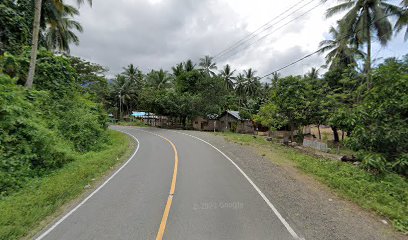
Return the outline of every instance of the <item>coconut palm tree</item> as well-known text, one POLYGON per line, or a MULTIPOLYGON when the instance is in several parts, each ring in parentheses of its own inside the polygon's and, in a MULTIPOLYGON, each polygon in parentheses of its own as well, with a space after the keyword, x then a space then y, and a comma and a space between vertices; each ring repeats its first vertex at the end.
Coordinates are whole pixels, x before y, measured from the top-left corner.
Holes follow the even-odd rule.
MULTIPOLYGON (((32 41, 29 70, 27 79, 25 85, 28 88, 32 88, 33 81, 34 77, 36 62, 38 50, 39 35, 40 31, 41 21, 41 12, 43 1, 43 0, 35 0, 34 5, 34 18, 33 22, 32 41)), ((54 5, 56 10, 57 9, 61 10, 65 9, 62 6, 64 5, 63 0, 44 0, 45 1, 51 1, 54 5)), ((84 0, 77 0, 77 4, 80 5, 84 3, 84 0)), ((92 4, 92 0, 87 0, 87 1, 90 5, 92 4)))
POLYGON ((356 47, 350 47, 349 40, 342 35, 338 29, 331 27, 329 32, 331 35, 332 39, 321 41, 319 45, 320 48, 319 51, 320 54, 327 52, 326 58, 326 64, 330 65, 330 70, 334 67, 339 67, 344 68, 351 64, 355 63, 355 57, 364 58, 365 54, 356 47))
POLYGON ((143 77, 141 71, 137 69, 138 68, 133 65, 134 64, 130 64, 126 67, 122 69, 125 71, 121 74, 123 75, 131 82, 132 82, 138 85, 141 84, 142 79, 143 77))
POLYGON ((161 89, 166 87, 169 83, 171 78, 170 77, 168 73, 162 69, 158 70, 160 71, 156 71, 152 70, 147 76, 147 82, 150 86, 155 88, 156 89, 161 89))
POLYGON ((344 32, 343 36, 349 38, 353 44, 359 45, 363 44, 367 44, 367 54, 365 67, 368 78, 367 82, 368 88, 371 88, 371 46, 374 34, 382 45, 386 45, 391 38, 392 34, 392 26, 387 15, 390 4, 385 0, 338 0, 341 4, 328 9, 326 16, 330 17, 336 14, 347 10, 347 12, 343 18, 339 21, 340 27, 344 32))
POLYGON ((184 69, 184 71, 189 72, 195 69, 195 63, 194 65, 191 59, 188 59, 187 61, 183 63, 184 69))
POLYGON ((217 69, 216 63, 214 61, 213 63, 213 59, 214 58, 207 55, 202 58, 200 58, 199 66, 200 66, 202 71, 206 74, 210 76, 214 76, 217 74, 213 71, 217 69))
POLYGON ((408 40, 408 0, 404 0, 400 3, 401 7, 396 6, 392 5, 391 4, 388 8, 389 15, 390 14, 396 17, 397 17, 396 24, 395 22, 394 28, 396 33, 398 33, 402 31, 405 26, 405 30, 404 41, 408 40))
POLYGON ((259 78, 255 76, 256 72, 251 68, 247 69, 249 70, 244 70, 245 84, 245 91, 246 95, 253 97, 257 95, 261 86, 260 81, 259 83, 259 78))
POLYGON ((48 21, 44 36, 46 45, 49 50, 56 50, 69 53, 70 49, 69 44, 74 42, 75 46, 79 44, 79 39, 76 35, 72 30, 73 28, 79 32, 83 32, 83 29, 79 22, 75 21, 71 17, 79 14, 78 10, 73 7, 68 5, 64 5, 64 12, 57 12, 48 17, 48 21))
POLYGON ((236 95, 237 95, 239 100, 239 104, 240 106, 245 102, 246 96, 246 81, 245 76, 241 73, 239 73, 235 79, 236 79, 235 90, 236 95))
POLYGON ((221 70, 220 75, 222 78, 224 82, 225 86, 228 90, 233 90, 235 85, 234 80, 233 73, 234 75, 235 70, 231 71, 231 68, 229 64, 228 64, 224 66, 223 70, 221 70))
POLYGON ((180 63, 176 65, 177 66, 172 67, 173 76, 175 76, 176 77, 181 75, 184 70, 183 67, 183 63, 180 63))
POLYGON ((312 67, 310 71, 309 72, 305 74, 305 78, 314 79, 318 79, 319 75, 319 70, 313 67, 312 67))
POLYGON ((110 91, 113 99, 119 103, 119 117, 121 120, 123 116, 123 112, 130 113, 130 112, 135 105, 136 104, 136 100, 138 96, 138 87, 136 83, 128 78, 126 75, 120 74, 118 75, 117 75, 113 82, 112 82, 110 91))

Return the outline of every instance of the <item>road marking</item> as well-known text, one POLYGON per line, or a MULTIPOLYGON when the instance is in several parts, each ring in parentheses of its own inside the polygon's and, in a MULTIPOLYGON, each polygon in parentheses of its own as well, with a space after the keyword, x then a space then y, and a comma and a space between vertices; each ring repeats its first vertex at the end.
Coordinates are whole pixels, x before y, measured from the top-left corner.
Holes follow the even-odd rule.
POLYGON ((175 160, 173 174, 170 190, 168 198, 160 225, 156 238, 156 240, 162 240, 166 227, 167 222, 171 207, 176 186, 177 175, 178 169, 178 163, 179 161, 177 149, 175 145, 172 141, 165 137, 161 135, 151 132, 139 129, 137 129, 137 130, 149 133, 157 136, 167 141, 172 147, 174 152, 174 156, 175 160))
POLYGON ((137 147, 131 157, 114 173, 101 185, 95 190, 87 197, 74 208, 65 215, 54 224, 46 231, 36 238, 36 240, 40 240, 44 238, 46 236, 60 224, 65 220, 83 205, 93 196, 99 191, 112 179, 132 160, 138 151, 140 146, 140 143, 138 139, 129 133, 128 133, 124 131, 116 130, 131 136, 137 143, 137 147))
POLYGON ((198 137, 185 133, 177 131, 172 131, 174 132, 189 136, 203 142, 207 144, 216 150, 233 164, 239 171, 248 181, 254 188, 267 204, 286 228, 293 238, 297 240, 304 240, 304 238, 299 237, 296 233, 288 223, 278 211, 275 207, 266 196, 259 188, 248 176, 234 161, 223 152, 219 149, 210 143, 198 137))

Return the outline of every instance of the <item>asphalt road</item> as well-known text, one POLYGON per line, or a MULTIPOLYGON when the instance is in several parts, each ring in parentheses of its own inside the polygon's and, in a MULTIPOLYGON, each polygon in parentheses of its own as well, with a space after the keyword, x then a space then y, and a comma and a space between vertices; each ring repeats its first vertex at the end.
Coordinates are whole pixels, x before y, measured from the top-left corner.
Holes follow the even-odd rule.
POLYGON ((179 132, 157 129, 139 129, 127 127, 115 127, 115 129, 123 131, 135 137, 139 142, 138 150, 132 159, 105 184, 94 192, 92 196, 71 211, 57 222, 45 229, 37 239, 136 239, 160 239, 160 234, 163 234, 163 239, 274 239, 280 240, 295 239, 302 235, 284 218, 285 214, 277 211, 273 205, 257 187, 233 161, 212 146, 198 139, 179 132))

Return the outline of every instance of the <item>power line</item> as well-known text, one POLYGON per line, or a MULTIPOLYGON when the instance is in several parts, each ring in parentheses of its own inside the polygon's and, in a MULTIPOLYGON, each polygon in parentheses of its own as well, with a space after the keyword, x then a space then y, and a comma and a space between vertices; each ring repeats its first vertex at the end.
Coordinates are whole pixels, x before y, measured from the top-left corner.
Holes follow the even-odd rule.
MULTIPOLYGON (((304 16, 318 7, 323 4, 325 3, 321 2, 320 3, 316 5, 302 14, 287 22, 281 26, 275 29, 273 30, 275 31, 270 32, 246 46, 242 49, 232 54, 228 55, 228 57, 229 57, 233 56, 239 52, 247 49, 251 46, 262 40, 286 26, 304 16)), ((228 54, 224 54, 223 56, 224 56, 228 54)), ((230 50, 229 52, 231 52, 230 50)))
POLYGON ((231 46, 223 50, 215 55, 214 58, 216 58, 224 52, 232 48, 236 45, 243 41, 245 41, 246 38, 250 37, 263 28, 268 25, 276 19, 284 14, 292 8, 295 7, 302 2, 306 0, 301 0, 280 14, 264 24, 240 40, 239 40, 231 45, 231 46))
MULTIPOLYGON (((284 66, 279 68, 276 70, 269 73, 265 75, 258 79, 260 80, 273 74, 276 72, 278 72, 291 66, 318 53, 323 49, 323 47, 299 59, 284 66)), ((351 37, 351 35, 355 34, 365 29, 363 28, 360 29, 356 31, 351 34, 344 36, 337 41, 341 41, 349 37, 351 37)), ((386 15, 374 21, 369 25, 369 27, 373 25, 374 23, 390 16, 391 15, 386 15)), ((391 31, 389 31, 380 36, 381 37, 389 33, 391 31)), ((392 29, 391 30, 392 32, 392 29)))
POLYGON ((233 49, 238 47, 248 41, 252 39, 261 33, 269 29, 275 25, 288 17, 301 9, 316 0, 312 0, 307 3, 289 14, 289 15, 278 21, 278 22, 271 25, 270 24, 277 19, 288 12, 290 10, 306 0, 301 0, 287 9, 283 12, 266 23, 240 40, 236 42, 227 48, 221 51, 214 56, 214 58, 217 58, 232 50, 233 49), (258 33, 259 30, 263 30, 259 32, 258 33))

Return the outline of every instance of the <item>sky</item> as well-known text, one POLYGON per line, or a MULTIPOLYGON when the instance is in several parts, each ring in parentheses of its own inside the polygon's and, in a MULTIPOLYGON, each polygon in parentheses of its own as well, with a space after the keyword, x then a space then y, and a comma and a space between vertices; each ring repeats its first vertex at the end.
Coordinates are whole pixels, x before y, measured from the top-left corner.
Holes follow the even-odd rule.
MULTIPOLYGON (((323 4, 320 0, 288 0, 282 1, 272 0, 118 0, 113 1, 93 0, 92 8, 86 5, 80 6, 80 15, 76 20, 82 24, 84 32, 79 34, 80 46, 71 46, 71 54, 105 66, 109 69, 108 77, 121 72, 124 67, 132 63, 144 72, 161 68, 170 71, 172 66, 191 58, 196 63, 205 55, 216 56, 272 19, 271 27, 233 50, 214 59, 219 69, 227 63, 239 72, 250 67, 256 70, 258 76, 262 76, 290 63, 318 49, 319 42, 329 38, 329 27, 334 26, 341 14, 328 19, 324 15, 327 8, 334 5, 336 1, 330 0, 323 4)), ((403 34, 399 34, 384 48, 377 43, 373 45, 373 56, 379 63, 383 58, 392 56, 399 57, 408 53, 407 42, 403 42, 403 34)), ((324 55, 315 55, 280 72, 283 76, 291 74, 304 74, 313 67, 320 68, 324 63, 324 55)), ((70 0, 67 2, 75 5, 75 0, 70 0)))

